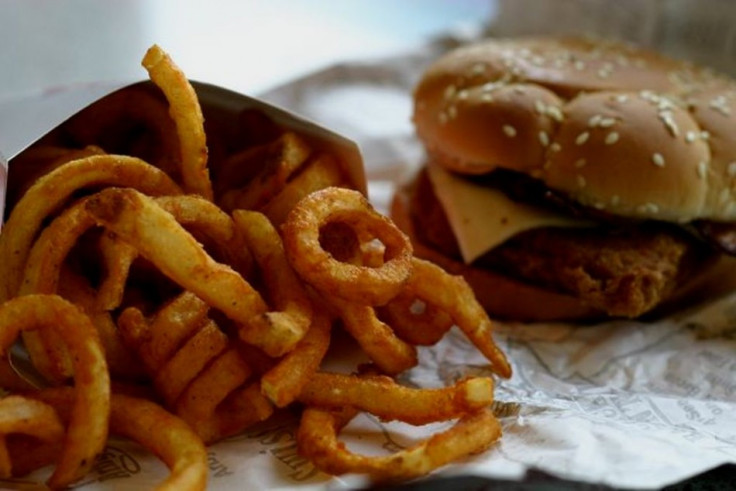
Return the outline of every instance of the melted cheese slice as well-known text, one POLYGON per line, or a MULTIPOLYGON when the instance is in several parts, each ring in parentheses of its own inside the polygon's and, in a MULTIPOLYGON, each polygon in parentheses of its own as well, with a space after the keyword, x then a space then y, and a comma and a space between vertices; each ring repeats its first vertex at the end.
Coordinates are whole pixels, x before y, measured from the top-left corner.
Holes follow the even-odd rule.
POLYGON ((470 263, 491 249, 499 245, 514 235, 530 229, 544 227, 572 227, 589 226, 591 223, 511 200, 501 191, 474 183, 454 175, 436 165, 430 165, 427 170, 436 195, 446 214, 450 225, 457 239, 461 253, 465 262, 470 263))

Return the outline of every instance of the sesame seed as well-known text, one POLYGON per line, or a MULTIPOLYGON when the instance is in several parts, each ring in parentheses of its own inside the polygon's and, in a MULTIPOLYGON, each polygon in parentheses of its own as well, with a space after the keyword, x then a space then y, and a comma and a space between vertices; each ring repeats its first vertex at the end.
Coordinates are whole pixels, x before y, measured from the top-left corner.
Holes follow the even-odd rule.
POLYGON ((659 118, 663 123, 669 132, 670 132, 673 137, 677 137, 679 134, 679 129, 678 127, 672 118, 672 112, 669 110, 663 110, 657 114, 659 118))
POLYGON ((611 132, 606 136, 605 140, 605 144, 608 145, 612 145, 616 143, 619 139, 619 134, 616 132, 611 132))
POLYGON ((582 188, 585 187, 587 183, 585 177, 581 175, 578 175, 576 180, 577 182, 578 187, 582 188))
POLYGON ((574 66, 576 70, 581 71, 585 69, 585 64, 583 61, 579 60, 577 60, 576 62, 575 60, 574 66))
POLYGON ((471 69, 471 73, 474 75, 480 75, 484 73, 486 69, 486 68, 485 64, 481 63, 475 63, 471 69))
POLYGON ((555 142, 550 145, 550 150, 554 152, 558 152, 561 151, 562 148, 560 144, 556 142, 555 142))
POLYGON ((610 202, 612 206, 618 206, 620 203, 620 197, 617 195, 613 195, 611 198, 610 202))
POLYGON ((485 102, 492 102, 494 99, 492 94, 488 93, 484 93, 481 97, 481 100, 485 102))
POLYGON ((515 137, 517 133, 516 129, 512 126, 510 125, 503 125, 502 129, 505 135, 510 138, 515 137))
POLYGON ((535 100, 535 109, 537 113, 541 114, 545 114, 546 110, 546 108, 544 104, 541 100, 535 100))
POLYGON ((655 96, 655 95, 652 91, 648 90, 643 90, 639 92, 639 96, 643 99, 649 101, 651 101, 655 96))
POLYGON ((579 158, 581 159, 576 160, 574 164, 576 168, 580 168, 584 167, 587 163, 587 160, 583 158, 579 158))
POLYGON ((599 126, 603 128, 609 128, 616 124, 616 119, 614 118, 604 118, 602 119, 601 119, 598 125, 599 126))
POLYGON ((709 107, 717 111, 724 116, 730 116, 730 108, 727 104, 726 98, 723 94, 709 101, 709 107))
POLYGON ((460 91, 459 91, 457 95, 458 99, 462 100, 466 100, 468 97, 468 90, 464 89, 460 91))
POLYGON ((702 161, 698 163, 697 170, 698 177, 702 179, 706 177, 707 175, 707 163, 703 161, 702 161))
POLYGON ((620 103, 624 103, 628 101, 629 98, 628 95, 623 94, 616 96, 616 101, 620 103))
POLYGON ((448 99, 452 98, 455 94, 457 90, 455 86, 456 85, 449 85, 445 90, 444 95, 444 99, 448 99))
POLYGON ((561 122, 564 118, 564 116, 561 110, 558 106, 554 106, 550 105, 551 106, 547 106, 547 115, 551 117, 558 122, 561 122))
POLYGON ((660 96, 658 96, 655 100, 657 104, 657 107, 659 111, 668 111, 674 108, 674 104, 670 99, 660 96))
POLYGON ((576 145, 583 145, 588 139, 590 135, 588 132, 583 132, 578 135, 575 141, 576 145))
POLYGON ((693 142, 697 139, 698 135, 695 131, 688 131, 686 134, 686 140, 688 143, 692 143, 693 142))
POLYGON ((659 153, 654 153, 652 156, 652 161, 656 166, 660 167, 664 167, 665 165, 665 160, 663 156, 659 153))
POLYGON ((545 147, 549 145, 549 143, 550 143, 548 134, 544 131, 540 131, 538 135, 541 145, 545 147))
POLYGON ((636 209, 638 213, 644 214, 648 213, 649 214, 655 214, 659 212, 659 206, 654 203, 649 202, 644 204, 637 207, 636 209))
POLYGON ((675 122, 671 119, 666 117, 663 121, 666 127, 670 133, 673 137, 677 137, 679 134, 679 129, 675 122))
POLYGON ((730 177, 736 177, 736 161, 732 162, 730 162, 727 167, 727 172, 730 177))
POLYGON ((591 117, 588 121, 588 126, 592 128, 596 127, 600 122, 602 120, 602 116, 600 114, 596 114, 591 117))
POLYGON ((514 92, 521 95, 525 94, 526 91, 525 90, 523 87, 515 86, 513 89, 514 92))
POLYGON ((449 119, 453 119, 457 117, 457 107, 453 105, 453 106, 448 107, 447 110, 449 119))
POLYGON ((709 140, 710 136, 710 133, 707 131, 701 131, 700 136, 703 140, 709 140))

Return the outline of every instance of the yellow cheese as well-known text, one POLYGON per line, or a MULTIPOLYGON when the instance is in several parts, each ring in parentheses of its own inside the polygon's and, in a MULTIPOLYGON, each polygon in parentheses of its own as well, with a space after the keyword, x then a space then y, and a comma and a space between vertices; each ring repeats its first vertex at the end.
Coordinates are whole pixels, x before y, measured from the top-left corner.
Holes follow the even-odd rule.
POLYGON ((457 239, 464 262, 469 263, 518 233, 535 228, 555 226, 560 227, 576 227, 590 225, 585 221, 513 201, 501 191, 474 183, 456 176, 436 165, 430 165, 427 170, 438 200, 445 210, 449 223, 457 239))

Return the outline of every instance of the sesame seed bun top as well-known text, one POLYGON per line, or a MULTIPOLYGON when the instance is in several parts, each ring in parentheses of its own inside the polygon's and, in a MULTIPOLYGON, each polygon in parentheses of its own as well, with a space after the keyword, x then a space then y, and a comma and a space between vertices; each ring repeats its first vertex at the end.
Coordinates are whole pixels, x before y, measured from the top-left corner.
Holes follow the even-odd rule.
POLYGON ((430 66, 414 91, 414 121, 418 134, 433 159, 457 173, 484 174, 498 167, 521 171, 543 180, 550 188, 562 191, 584 204, 625 216, 680 222, 702 219, 729 221, 736 220, 736 82, 705 69, 632 46, 585 39, 528 39, 489 40, 452 51, 430 66))

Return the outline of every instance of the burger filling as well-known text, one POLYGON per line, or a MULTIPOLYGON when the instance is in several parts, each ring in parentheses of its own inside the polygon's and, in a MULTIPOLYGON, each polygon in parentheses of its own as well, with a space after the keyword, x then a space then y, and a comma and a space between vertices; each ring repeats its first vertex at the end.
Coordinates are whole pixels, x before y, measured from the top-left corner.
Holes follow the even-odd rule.
MULTIPOLYGON (((605 216, 596 210, 587 210, 579 205, 565 202, 565 198, 539 188, 538 183, 532 186, 515 184, 514 179, 530 179, 523 175, 513 176, 505 172, 487 179, 511 191, 514 199, 566 209, 570 214, 583 215, 590 221, 587 227, 549 227, 535 228, 518 233, 473 260, 471 266, 491 269, 523 282, 573 296, 593 307, 614 316, 637 317, 649 311, 668 297, 701 265, 713 256, 713 249, 675 225, 652 221, 643 222, 605 216)), ((457 261, 463 261, 459 245, 442 204, 438 200, 426 171, 421 171, 412 192, 411 215, 419 240, 457 261)))

